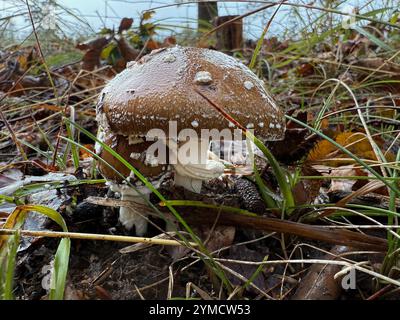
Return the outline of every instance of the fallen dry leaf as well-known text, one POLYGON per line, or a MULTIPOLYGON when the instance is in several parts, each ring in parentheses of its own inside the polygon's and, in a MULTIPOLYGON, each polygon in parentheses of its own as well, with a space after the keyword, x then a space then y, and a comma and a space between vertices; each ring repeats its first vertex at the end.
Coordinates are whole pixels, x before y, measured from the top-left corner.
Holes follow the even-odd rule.
MULTIPOLYGON (((341 283, 341 279, 334 279, 335 274, 339 272, 342 268, 342 265, 324 264, 314 264, 309 269, 306 276, 301 280, 298 289, 292 297, 291 300, 334 300, 338 299, 342 291, 341 283)), ((320 259, 325 260, 336 260, 338 256, 339 256, 352 250, 348 247, 344 246, 335 246, 330 252, 320 259)))
MULTIPOLYGON (((233 260, 237 260, 257 262, 261 262, 264 260, 265 256, 257 251, 249 249, 245 246, 234 246, 230 248, 229 255, 225 258, 233 260)), ((245 264, 224 262, 223 264, 247 279, 250 279, 257 269, 258 265, 245 264)), ((254 279, 252 283, 262 290, 267 292, 266 281, 263 272, 260 272, 254 279)), ((244 283, 240 279, 229 273, 227 273, 228 278, 233 285, 243 285, 244 283)), ((246 289, 250 291, 255 291, 250 285, 246 289)))
POLYGON ((111 40, 105 37, 101 37, 84 43, 80 43, 75 47, 81 50, 87 50, 82 60, 82 69, 90 71, 94 70, 96 67, 100 66, 100 57, 102 50, 109 42, 111 40))
POLYGON ((124 17, 121 21, 118 29, 118 33, 121 34, 122 32, 127 30, 131 28, 132 25, 134 20, 132 18, 128 18, 124 17))
MULTIPOLYGON (((336 167, 354 163, 355 161, 330 142, 326 140, 322 140, 312 149, 307 158, 307 162, 312 163, 321 163, 330 166, 336 167)), ((357 132, 345 131, 337 134, 334 138, 336 142, 361 159, 377 161, 376 155, 365 133, 358 131, 357 132)), ((384 141, 378 137, 374 137, 375 142, 382 150, 384 141)), ((391 162, 395 160, 395 155, 391 152, 386 153, 386 159, 391 162)))
POLYGON ((125 62, 133 61, 137 58, 139 54, 139 50, 135 49, 132 47, 130 45, 123 36, 119 36, 121 37, 117 40, 118 47, 123 58, 124 58, 125 62))
MULTIPOLYGON (((296 205, 300 205, 309 204, 313 203, 315 199, 320 193, 320 189, 323 183, 323 179, 302 179, 296 184, 292 190, 296 205)), ((301 174, 304 176, 320 176, 321 174, 316 170, 304 164, 301 169, 301 174)))

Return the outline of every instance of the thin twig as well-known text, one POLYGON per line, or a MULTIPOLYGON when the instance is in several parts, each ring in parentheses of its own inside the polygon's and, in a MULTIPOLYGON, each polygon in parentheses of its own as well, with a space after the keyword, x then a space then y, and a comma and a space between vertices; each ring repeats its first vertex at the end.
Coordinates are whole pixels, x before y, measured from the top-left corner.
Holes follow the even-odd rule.
MULTIPOLYGON (((19 231, 20 234, 24 236, 39 237, 64 238, 87 240, 113 241, 118 242, 141 243, 165 245, 178 246, 186 246, 182 241, 166 239, 138 237, 115 235, 97 234, 81 233, 67 232, 45 231, 18 230, 11 229, 0 229, 0 235, 12 235, 19 231)), ((197 244, 188 242, 192 246, 197 246, 197 244)))
POLYGON ((3 121, 11 135, 12 139, 14 142, 24 161, 27 161, 28 159, 28 158, 19 141, 15 133, 10 125, 7 120, 2 111, 0 109, 0 117, 2 121, 3 121))

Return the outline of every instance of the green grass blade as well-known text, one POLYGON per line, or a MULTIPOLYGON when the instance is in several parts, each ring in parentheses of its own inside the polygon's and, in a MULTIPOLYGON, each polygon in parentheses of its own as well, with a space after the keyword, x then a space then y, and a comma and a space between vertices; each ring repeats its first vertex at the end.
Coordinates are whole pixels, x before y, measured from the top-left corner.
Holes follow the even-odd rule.
POLYGON ((385 43, 381 40, 370 33, 363 28, 357 25, 352 25, 351 28, 355 30, 364 36, 372 42, 383 49, 387 51, 394 51, 394 49, 392 47, 385 43))
POLYGON ((250 160, 253 164, 253 169, 255 181, 261 196, 264 201, 269 208, 274 208, 278 205, 277 204, 274 199, 271 195, 272 193, 269 189, 265 184, 259 173, 254 157, 254 152, 253 154, 252 146, 249 140, 246 140, 247 148, 249 155, 250 160))
MULTIPOLYGON (((62 300, 64 295, 66 279, 68 270, 69 260, 71 241, 69 238, 62 238, 58 246, 54 260, 54 266, 52 272, 52 276, 51 280, 50 289, 49 300, 62 300)), ((68 232, 68 229, 64 220, 60 213, 59 213, 53 209, 44 206, 38 205, 23 205, 23 209, 27 211, 33 211, 38 212, 45 215, 55 222, 61 227, 64 232, 68 232)))
POLYGON ((64 296, 66 278, 68 270, 69 258, 71 242, 69 238, 63 238, 60 242, 55 256, 54 263, 54 268, 52 273, 50 294, 49 297, 50 300, 62 300, 64 296))
POLYGON ((292 212, 295 206, 295 203, 292 191, 286 175, 282 168, 276 159, 267 147, 257 138, 249 131, 247 130, 245 134, 247 138, 252 140, 255 145, 262 151, 271 166, 279 185, 281 191, 284 198, 286 212, 289 214, 292 212))
MULTIPOLYGON (((0 299, 11 300, 13 299, 13 284, 15 268, 15 264, 17 251, 19 244, 20 237, 19 233, 17 233, 9 237, 0 237, 0 299)), ((25 220, 26 214, 23 210, 21 210, 17 207, 8 217, 2 228, 14 228, 18 229, 22 226, 25 220)))
POLYGON ((49 181, 34 183, 27 185, 22 186, 13 193, 13 197, 12 199, 24 197, 36 193, 56 189, 71 187, 75 187, 80 185, 91 184, 101 184, 107 181, 104 179, 90 179, 86 180, 77 180, 57 181, 49 181))
POLYGON ((165 206, 168 204, 172 206, 188 206, 206 208, 214 209, 219 211, 223 211, 235 213, 244 215, 249 216, 257 217, 258 215, 252 212, 242 209, 234 207, 223 205, 218 205, 208 204, 200 201, 188 200, 168 200, 160 203, 161 206, 165 206))
MULTIPOLYGON (((244 289, 247 289, 250 284, 253 283, 253 282, 257 277, 263 270, 265 266, 265 264, 260 264, 255 271, 249 278, 243 286, 244 289)), ((265 256, 262 262, 264 263, 268 260, 268 256, 265 256)))
POLYGON ((7 246, 5 246, 5 253, 1 255, 0 262, 0 270, 3 280, 2 278, 3 285, 1 285, 0 294, 2 291, 2 299, 7 300, 13 300, 13 286, 16 260, 17 250, 19 246, 20 236, 19 232, 18 232, 11 236, 10 236, 7 242, 7 246), (5 265, 4 271, 3 269, 3 262, 5 265))
POLYGON ((254 68, 257 60, 257 58, 262 47, 263 42, 266 34, 267 33, 272 22, 272 21, 281 7, 283 2, 286 0, 284 0, 280 2, 280 3, 269 20, 262 33, 257 43, 256 47, 252 56, 251 61, 249 65, 249 68, 252 69, 254 68))

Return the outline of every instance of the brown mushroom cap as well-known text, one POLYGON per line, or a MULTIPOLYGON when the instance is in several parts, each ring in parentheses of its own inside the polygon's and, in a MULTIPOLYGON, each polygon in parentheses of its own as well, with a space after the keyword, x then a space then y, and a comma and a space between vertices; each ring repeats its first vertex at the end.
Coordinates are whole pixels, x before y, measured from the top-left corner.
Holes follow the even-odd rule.
POLYGON ((168 134, 169 121, 177 121, 177 130, 192 128, 198 132, 202 129, 214 129, 221 130, 226 128, 233 129, 220 113, 194 90, 199 90, 245 127, 254 128, 254 133, 263 139, 270 141, 284 139, 285 121, 283 112, 275 103, 261 81, 252 71, 232 57, 217 51, 207 49, 175 46, 171 48, 156 50, 130 66, 118 75, 103 89, 96 113, 108 123, 99 123, 104 127, 109 126, 112 131, 120 135, 143 136, 151 129, 158 128, 168 134))

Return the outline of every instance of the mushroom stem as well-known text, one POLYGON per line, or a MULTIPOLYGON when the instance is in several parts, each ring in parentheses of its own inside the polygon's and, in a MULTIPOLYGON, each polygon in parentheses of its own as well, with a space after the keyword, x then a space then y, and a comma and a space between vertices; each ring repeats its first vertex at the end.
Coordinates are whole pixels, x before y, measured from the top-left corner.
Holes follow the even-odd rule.
MULTIPOLYGON (((147 214, 145 213, 138 214, 138 211, 130 207, 120 207, 119 220, 124 227, 128 230, 131 230, 135 225, 135 232, 137 236, 143 236, 147 231, 147 227, 148 223, 146 218, 147 214)), ((147 206, 147 203, 150 197, 151 191, 145 187, 139 187, 135 190, 127 185, 122 186, 120 185, 112 185, 111 190, 115 192, 119 192, 121 195, 121 200, 126 200, 135 202, 139 204, 143 204, 147 206)))
POLYGON ((168 144, 172 151, 177 153, 176 160, 176 164, 173 164, 175 172, 175 177, 174 181, 176 186, 181 186, 190 191, 197 193, 201 193, 202 182, 217 178, 223 174, 225 167, 221 159, 215 156, 211 156, 208 148, 205 148, 203 142, 199 139, 191 139, 178 148, 176 143, 173 141, 168 141, 168 144), (186 159, 187 152, 189 155, 186 159))

